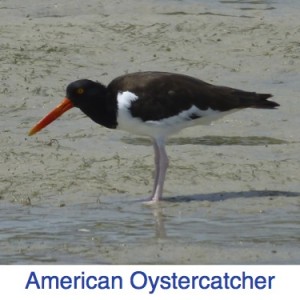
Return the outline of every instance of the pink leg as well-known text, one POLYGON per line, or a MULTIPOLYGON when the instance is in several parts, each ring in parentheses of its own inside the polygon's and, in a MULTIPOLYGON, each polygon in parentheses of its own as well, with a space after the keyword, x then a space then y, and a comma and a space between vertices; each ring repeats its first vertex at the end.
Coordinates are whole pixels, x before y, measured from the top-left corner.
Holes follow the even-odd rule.
POLYGON ((163 188, 166 172, 169 162, 167 154, 165 148, 165 142, 162 138, 158 140, 153 140, 155 167, 155 175, 153 191, 150 200, 151 204, 153 202, 157 202, 162 198, 163 188))
POLYGON ((158 180, 159 174, 159 165, 160 157, 159 148, 157 144, 155 139, 153 139, 154 157, 155 168, 154 173, 154 181, 153 190, 151 196, 149 200, 152 200, 153 196, 154 196, 158 180))

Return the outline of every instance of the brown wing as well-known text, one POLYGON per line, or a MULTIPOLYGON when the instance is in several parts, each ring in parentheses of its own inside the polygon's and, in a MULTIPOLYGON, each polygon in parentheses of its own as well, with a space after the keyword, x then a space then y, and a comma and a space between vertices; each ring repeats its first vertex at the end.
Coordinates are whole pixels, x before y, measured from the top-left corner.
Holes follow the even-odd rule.
POLYGON ((194 105, 203 110, 210 108, 214 110, 223 111, 239 108, 251 107, 272 108, 279 105, 277 103, 265 100, 272 96, 269 94, 259 94, 226 87, 212 85, 201 80, 189 76, 177 74, 161 72, 138 72, 121 76, 112 81, 108 88, 112 88, 118 91, 129 91, 137 95, 138 99, 132 102, 130 110, 133 117, 138 117, 145 121, 154 120, 158 120, 176 115, 194 105))

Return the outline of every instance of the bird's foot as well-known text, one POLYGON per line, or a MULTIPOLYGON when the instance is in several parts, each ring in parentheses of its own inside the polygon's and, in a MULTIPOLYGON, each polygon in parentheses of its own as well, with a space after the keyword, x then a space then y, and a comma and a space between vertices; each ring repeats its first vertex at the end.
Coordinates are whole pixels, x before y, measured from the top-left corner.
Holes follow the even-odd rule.
POLYGON ((152 197, 152 196, 148 198, 143 201, 143 204, 151 206, 153 205, 157 205, 161 200, 158 198, 152 197))

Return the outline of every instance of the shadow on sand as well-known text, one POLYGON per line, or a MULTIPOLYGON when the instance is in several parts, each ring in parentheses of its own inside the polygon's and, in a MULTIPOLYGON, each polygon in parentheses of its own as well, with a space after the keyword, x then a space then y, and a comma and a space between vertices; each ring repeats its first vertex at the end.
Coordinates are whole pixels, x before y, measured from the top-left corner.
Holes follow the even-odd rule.
POLYGON ((212 202, 238 198, 245 198, 268 197, 300 197, 300 192, 279 191, 277 190, 249 190, 251 191, 229 192, 224 192, 204 194, 184 195, 173 197, 167 197, 162 201, 171 202, 180 202, 201 201, 210 201, 212 202))

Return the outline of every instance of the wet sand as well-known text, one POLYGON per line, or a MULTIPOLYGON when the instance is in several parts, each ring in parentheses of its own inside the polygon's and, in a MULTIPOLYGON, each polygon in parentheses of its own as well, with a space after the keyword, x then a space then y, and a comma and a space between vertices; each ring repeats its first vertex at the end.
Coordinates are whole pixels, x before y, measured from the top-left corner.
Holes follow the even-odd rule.
POLYGON ((238 4, 213 7, 186 2, 168 1, 163 2, 130 0, 123 3, 91 1, 84 8, 80 3, 47 1, 47 6, 33 0, 26 5, 20 1, 4 1, 0 10, 1 74, 0 115, 1 130, 0 211, 0 264, 58 263, 77 264, 91 263, 120 264, 158 263, 179 264, 257 264, 300 263, 299 247, 300 237, 300 129, 299 83, 300 57, 299 47, 300 33, 299 9, 281 10, 275 6, 249 4, 251 9, 240 9, 238 4), (81 78, 96 79, 106 84, 117 75, 140 70, 157 70, 184 73, 215 84, 226 85, 251 91, 273 93, 273 100, 282 104, 278 110, 247 110, 230 115, 210 126, 200 126, 187 129, 170 139, 167 149, 170 161, 165 187, 165 200, 157 207, 145 207, 141 200, 149 194, 152 187, 153 151, 147 139, 99 127, 75 108, 35 136, 27 137, 28 129, 63 98, 65 86, 71 81, 81 78))

